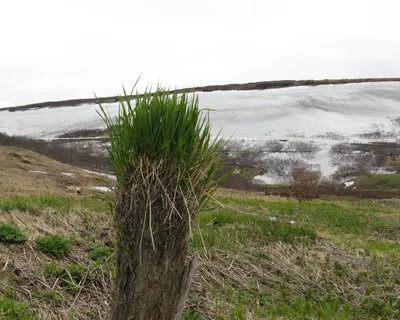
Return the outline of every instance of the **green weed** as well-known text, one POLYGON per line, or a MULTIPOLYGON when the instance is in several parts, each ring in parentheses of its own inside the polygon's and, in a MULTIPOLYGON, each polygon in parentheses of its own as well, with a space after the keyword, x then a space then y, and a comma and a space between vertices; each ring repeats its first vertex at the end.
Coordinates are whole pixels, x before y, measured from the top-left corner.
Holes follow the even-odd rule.
POLYGON ((57 278, 62 276, 64 273, 64 269, 60 268, 56 263, 51 262, 51 263, 46 264, 44 269, 44 273, 46 276, 55 277, 57 278))
POLYGON ((43 301, 44 300, 49 303, 53 303, 57 301, 57 292, 54 290, 47 290, 40 292, 40 297, 43 301))
POLYGON ((0 242, 14 244, 18 244, 26 242, 27 239, 22 230, 18 227, 13 225, 5 224, 0 224, 0 242))
POLYGON ((64 237, 57 235, 46 235, 48 236, 43 236, 38 238, 35 240, 37 244, 37 249, 42 252, 48 254, 58 257, 65 255, 69 253, 71 249, 70 240, 64 237))
POLYGON ((26 303, 22 302, 15 301, 15 300, 4 297, 0 297, 0 319, 15 320, 29 320, 36 319, 33 314, 30 313, 27 308, 26 303))
POLYGON ((192 309, 190 309, 186 311, 182 314, 182 320, 205 320, 205 319, 201 314, 196 311, 192 309))
POLYGON ((69 264, 66 269, 73 280, 77 283, 78 283, 83 279, 85 274, 87 270, 85 266, 84 265, 76 264, 69 264))
POLYGON ((111 256, 112 252, 110 248, 108 247, 97 247, 92 250, 89 255, 90 259, 91 259, 97 262, 104 262, 107 258, 111 256))

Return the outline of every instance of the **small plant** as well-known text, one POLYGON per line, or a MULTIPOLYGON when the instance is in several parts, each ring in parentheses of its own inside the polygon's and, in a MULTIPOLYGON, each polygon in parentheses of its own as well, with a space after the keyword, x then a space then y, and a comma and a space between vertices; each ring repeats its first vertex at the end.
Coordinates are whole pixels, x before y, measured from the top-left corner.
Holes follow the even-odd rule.
POLYGON ((182 320, 205 320, 205 318, 201 316, 201 314, 196 311, 192 309, 189 309, 183 313, 182 316, 182 320))
POLYGON ((90 217, 86 214, 84 215, 83 215, 82 219, 84 224, 88 224, 90 221, 90 217))
POLYGON ((342 277, 348 274, 349 271, 347 267, 338 261, 336 261, 338 260, 334 261, 334 267, 333 265, 334 272, 337 276, 342 277))
POLYGON ((93 249, 93 250, 90 254, 90 259, 91 259, 97 262, 104 262, 112 253, 111 249, 107 247, 100 247, 93 249))
POLYGON ((57 235, 50 235, 46 236, 43 236, 36 239, 37 247, 38 250, 44 253, 53 255, 57 257, 65 255, 69 253, 70 251, 70 240, 64 237, 57 235))
POLYGON ((0 297, 0 318, 2 319, 13 320, 32 320, 33 316, 28 312, 26 304, 22 302, 18 302, 12 299, 11 299, 4 297, 0 297))
POLYGON ((55 290, 45 290, 40 293, 40 297, 41 299, 47 301, 45 302, 54 303, 57 299, 57 294, 55 290))
POLYGON ((55 263, 49 263, 45 265, 44 274, 47 276, 56 277, 60 277, 64 274, 64 270, 61 268, 55 263))
POLYGON ((0 224, 0 242, 8 243, 13 244, 18 244, 26 242, 26 237, 23 232, 19 227, 13 225, 5 224, 0 224))
MULTIPOLYGON (((14 299, 16 296, 16 290, 15 286, 9 286, 5 288, 2 291, 2 292, 4 296, 5 297, 10 299, 14 299)), ((10 280, 11 283, 14 281, 10 280)))
POLYGON ((77 264, 69 264, 66 269, 66 273, 62 276, 61 283, 66 289, 70 294, 74 294, 78 293, 81 288, 79 284, 84 277, 86 272, 87 271, 85 266, 77 264))
POLYGON ((365 289, 365 291, 366 295, 371 295, 375 290, 376 292, 376 286, 371 285, 369 286, 365 289))
POLYGON ((85 266, 84 265, 76 264, 70 264, 67 266, 67 270, 73 280, 78 283, 82 280, 86 272, 87 271, 85 266))
POLYGON ((378 319, 397 319, 400 315, 400 303, 394 302, 396 303, 392 304, 389 302, 368 297, 361 303, 362 308, 366 311, 371 315, 375 316, 376 318, 381 317, 378 319))

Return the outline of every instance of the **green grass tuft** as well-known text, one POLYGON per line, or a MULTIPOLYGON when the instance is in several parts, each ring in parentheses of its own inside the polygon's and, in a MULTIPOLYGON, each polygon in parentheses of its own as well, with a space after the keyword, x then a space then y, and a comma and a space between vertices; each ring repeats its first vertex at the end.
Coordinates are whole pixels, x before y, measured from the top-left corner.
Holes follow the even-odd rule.
POLYGON ((190 310, 186 310, 182 315, 182 320, 205 320, 205 319, 201 314, 194 310, 192 309, 188 309, 190 310))
POLYGON ((87 270, 85 266, 84 265, 76 264, 70 264, 67 266, 67 270, 73 280, 77 283, 78 283, 83 279, 85 274, 87 270))
POLYGON ((151 164, 158 164, 161 160, 166 168, 178 171, 179 184, 187 188, 190 178, 196 176, 202 176, 202 184, 206 191, 215 188, 214 177, 221 165, 221 155, 218 151, 224 143, 221 139, 211 139, 211 131, 207 110, 200 110, 197 95, 190 96, 186 93, 179 94, 175 92, 171 93, 159 87, 154 93, 146 92, 141 96, 137 95, 134 107, 131 101, 131 97, 124 91, 124 95, 120 99, 119 115, 114 118, 107 114, 104 108, 100 105, 101 110, 100 114, 106 125, 110 143, 109 153, 115 173, 120 184, 125 186, 135 167, 145 159, 151 164))
POLYGON ((97 247, 92 250, 89 255, 90 259, 91 259, 97 262, 104 262, 107 258, 111 256, 112 252, 110 248, 108 247, 97 247))
POLYGON ((34 315, 29 312, 27 308, 26 303, 22 302, 15 301, 15 300, 4 297, 0 297, 0 319, 15 320, 29 320, 38 319, 34 315))
POLYGON ((49 303, 53 303, 57 301, 57 294, 56 290, 47 290, 40 292, 40 297, 43 301, 44 300, 49 303))
POLYGON ((64 273, 64 269, 60 268, 56 263, 51 262, 51 263, 46 264, 44 269, 44 273, 46 276, 55 277, 57 278, 62 276, 64 273))
POLYGON ((27 239, 22 230, 18 227, 13 225, 5 224, 0 224, 0 242, 14 244, 18 244, 26 242, 27 239))
POLYGON ((37 244, 37 249, 42 252, 48 254, 58 257, 68 254, 70 252, 71 248, 70 240, 64 237, 57 235, 47 235, 49 236, 44 236, 40 237, 35 240, 37 244))

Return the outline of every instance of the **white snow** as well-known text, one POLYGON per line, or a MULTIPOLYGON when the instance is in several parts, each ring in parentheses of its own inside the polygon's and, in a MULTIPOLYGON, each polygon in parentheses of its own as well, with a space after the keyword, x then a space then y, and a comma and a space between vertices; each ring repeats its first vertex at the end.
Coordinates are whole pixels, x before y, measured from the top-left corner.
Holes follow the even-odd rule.
POLYGON ((96 187, 92 187, 92 189, 105 192, 111 192, 112 190, 111 188, 102 186, 94 186, 96 187))
POLYGON ((77 175, 74 173, 63 172, 60 174, 71 177, 75 177, 77 175))
POLYGON ((375 174, 395 174, 398 172, 396 171, 391 171, 380 168, 376 170, 374 170, 370 173, 375 174))
MULTIPOLYGON (((223 128, 222 135, 226 137, 266 138, 281 138, 289 134, 302 134, 309 137, 328 132, 334 132, 349 135, 360 133, 372 124, 381 125, 390 124, 390 117, 400 116, 400 83, 372 83, 302 87, 254 91, 237 91, 203 92, 198 94, 201 108, 213 108, 216 112, 210 112, 213 133, 217 134, 223 128)), ((75 107, 48 108, 18 112, 0 111, 0 127, 2 131, 11 134, 24 134, 40 138, 51 138, 65 132, 82 129, 96 129, 104 127, 103 121, 97 113, 98 105, 83 105, 75 107)), ((103 105, 112 115, 117 115, 119 107, 117 103, 103 105)))
POLYGON ((47 174, 47 172, 41 171, 28 171, 32 173, 43 174, 47 174))
POLYGON ((256 184, 276 184, 278 179, 280 178, 276 177, 272 177, 267 175, 258 175, 253 178, 253 183, 256 184))
POLYGON ((345 188, 346 188, 350 187, 354 185, 354 181, 346 181, 348 182, 344 182, 345 188))
POLYGON ((82 170, 86 172, 86 173, 102 176, 108 177, 108 178, 113 180, 117 180, 116 176, 114 175, 113 175, 102 173, 97 172, 84 169, 82 170))
POLYGON ((241 170, 239 168, 235 168, 232 174, 232 175, 236 175, 240 174, 241 170))
MULTIPOLYGON (((208 108, 216 110, 209 112, 213 136, 221 132, 221 137, 229 137, 249 146, 268 140, 283 140, 312 142, 322 149, 315 154, 315 159, 305 161, 316 165, 324 175, 330 175, 336 170, 330 161, 329 151, 334 144, 351 142, 368 143, 375 138, 362 138, 360 134, 373 131, 394 132, 393 136, 379 138, 379 141, 395 141, 400 134, 400 127, 393 123, 393 119, 400 117, 400 83, 389 82, 385 83, 370 83, 291 88, 255 91, 228 91, 206 92, 198 94, 201 108, 208 108), (335 139, 335 135, 344 137, 340 140, 335 139)), ((76 107, 46 108, 36 110, 12 112, 0 111, 0 127, 2 132, 19 135, 23 134, 36 138, 51 139, 63 133, 81 129, 95 129, 104 128, 104 123, 97 113, 98 105, 84 105, 76 107)), ((278 177, 272 175, 256 176, 255 183, 282 183, 278 177)), ((119 104, 103 104, 112 117, 118 114, 119 104)), ((299 157, 293 153, 273 153, 277 157, 299 157)), ((115 176, 91 172, 87 173, 104 175, 116 180, 115 176)))

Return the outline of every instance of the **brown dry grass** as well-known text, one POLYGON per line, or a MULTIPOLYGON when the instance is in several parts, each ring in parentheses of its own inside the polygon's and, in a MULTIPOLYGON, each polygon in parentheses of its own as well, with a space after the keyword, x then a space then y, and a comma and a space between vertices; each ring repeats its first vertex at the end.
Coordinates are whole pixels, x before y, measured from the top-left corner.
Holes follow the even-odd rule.
POLYGON ((27 236, 28 242, 23 245, 14 245, 0 244, 0 286, 3 290, 8 289, 14 292, 14 299, 20 301, 29 301, 29 309, 37 312, 40 319, 106 319, 108 315, 108 310, 111 299, 110 295, 111 281, 111 270, 101 265, 96 267, 88 256, 88 244, 104 245, 110 241, 110 215, 104 213, 91 211, 78 206, 64 213, 52 208, 46 208, 38 213, 13 211, 9 212, 3 212, 0 216, 0 223, 6 223, 20 226, 27 236), (60 280, 47 277, 44 273, 45 265, 50 262, 56 262, 60 267, 64 267, 68 264, 78 264, 83 265, 88 269, 81 283, 82 289, 74 296, 68 293, 60 284, 60 280), (36 250, 34 241, 38 235, 57 234, 73 239, 73 251, 64 258, 55 259, 36 250), (49 304, 40 297, 40 293, 47 290, 55 290, 57 294, 57 302, 49 304), (83 223, 84 215, 89 222, 83 223))
POLYGON ((85 189, 95 186, 109 186, 113 184, 112 180, 103 177, 88 173, 81 169, 67 164, 62 163, 47 157, 28 150, 15 147, 0 147, 0 198, 14 195, 29 196, 33 196, 53 194, 69 195, 74 194, 77 187, 85 189), (64 175, 61 173, 75 173, 74 177, 64 175), (45 172, 48 174, 29 172, 32 171, 40 171, 45 172))
MULTIPOLYGON (((111 216, 106 210, 101 211, 86 207, 78 201, 68 209, 52 208, 22 212, 16 210, 1 213, 0 222, 18 225, 24 230, 29 240, 25 245, 12 245, 0 244, 0 286, 4 294, 6 289, 14 291, 14 299, 28 302, 29 309, 35 311, 44 319, 107 319, 111 300, 113 263, 95 265, 89 258, 89 246, 94 244, 98 246, 109 246, 112 241, 112 234, 110 226, 111 216), (44 267, 49 262, 55 262, 63 267, 70 263, 85 265, 88 271, 77 294, 69 294, 59 281, 45 276, 44 267), (72 252, 63 258, 55 259, 36 251, 34 240, 38 235, 59 234, 74 240, 72 252), (56 291, 58 299, 55 303, 44 302, 39 292, 52 289, 56 291)), ((187 306, 200 312, 209 319, 229 319, 237 301, 228 297, 227 291, 247 293, 252 300, 259 293, 269 293, 279 301, 282 290, 290 290, 290 294, 302 296, 311 288, 316 295, 324 296, 328 291, 340 297, 349 289, 354 295, 353 304, 359 304, 368 286, 375 285, 377 296, 390 289, 392 293, 400 292, 400 282, 392 282, 397 272, 383 261, 374 261, 370 254, 350 252, 343 247, 321 238, 314 246, 274 242, 261 246, 256 243, 246 242, 246 248, 240 251, 222 250, 218 248, 208 249, 198 253, 198 266, 187 306), (344 276, 335 275, 335 264, 338 260, 347 269, 344 276)), ((249 312, 247 319, 259 319, 252 312, 260 301, 255 300, 248 306, 249 312)))

